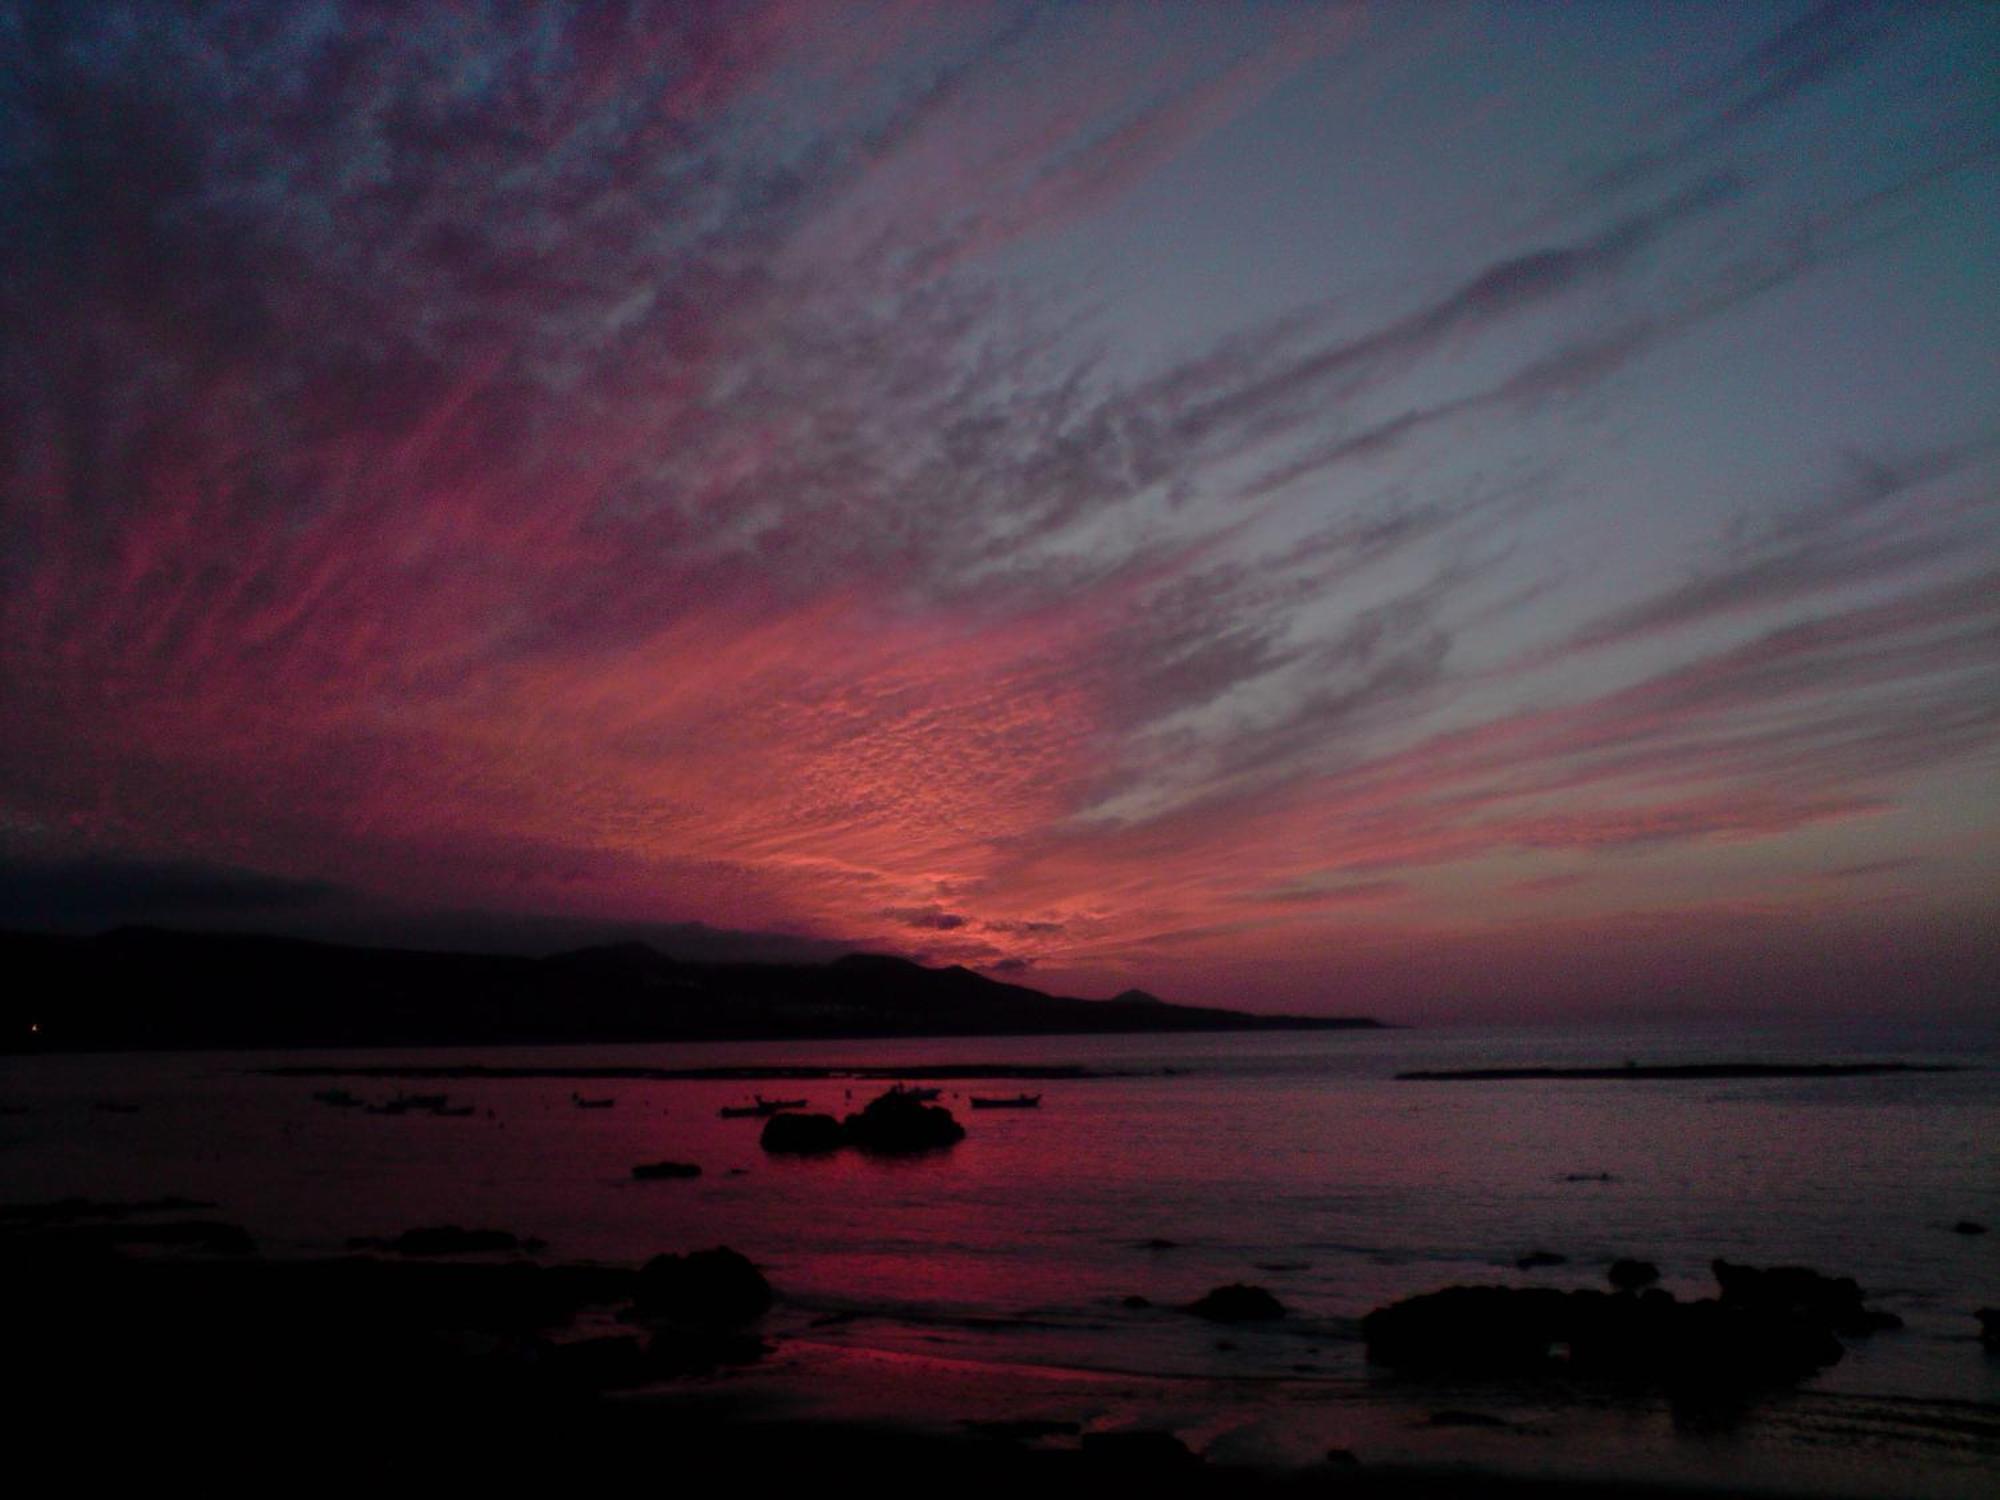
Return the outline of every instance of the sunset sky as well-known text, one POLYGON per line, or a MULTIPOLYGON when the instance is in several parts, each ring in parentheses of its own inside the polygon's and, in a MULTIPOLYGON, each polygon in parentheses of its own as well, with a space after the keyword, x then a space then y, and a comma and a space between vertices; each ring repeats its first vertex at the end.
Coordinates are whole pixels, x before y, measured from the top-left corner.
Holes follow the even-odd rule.
POLYGON ((1085 995, 1140 985, 1173 999, 1414 1018, 1732 1010, 2000 1009, 2000 6, 1704 4, 995 4, 828 0, 578 7, 304 0, 178 5, 0 1, 0 925, 90 930, 125 920, 516 948, 626 933, 782 955, 875 948, 1085 995))

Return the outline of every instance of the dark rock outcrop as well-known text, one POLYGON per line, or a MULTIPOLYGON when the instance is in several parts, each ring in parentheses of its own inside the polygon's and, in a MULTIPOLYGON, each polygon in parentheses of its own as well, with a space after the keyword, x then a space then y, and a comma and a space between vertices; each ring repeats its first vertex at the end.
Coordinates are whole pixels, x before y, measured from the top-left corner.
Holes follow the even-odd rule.
POLYGON ((1660 1280, 1660 1269, 1652 1263, 1630 1258, 1622 1258, 1612 1262, 1608 1269, 1607 1276, 1613 1287, 1620 1291, 1636 1291, 1655 1284, 1660 1280))
POLYGON ((911 1090, 891 1089, 870 1102, 861 1112, 847 1116, 842 1127, 849 1142, 863 1151, 886 1154, 906 1154, 948 1147, 963 1139, 966 1133, 946 1107, 923 1103, 911 1090))
POLYGON ((1975 1314, 1981 1325, 1980 1341, 1987 1349, 1993 1351, 2000 1351, 2000 1308, 1982 1308, 1975 1314))
POLYGON ((778 1154, 818 1155, 834 1152, 846 1143, 846 1136, 840 1122, 834 1116, 823 1114, 779 1113, 766 1120, 760 1138, 760 1145, 765 1151, 778 1154))
POLYGON ((709 1373, 718 1367, 752 1365, 771 1352, 774 1347, 750 1333, 737 1330, 671 1327, 657 1331, 645 1351, 650 1379, 662 1379, 709 1373))
POLYGON ((109 1222, 64 1223, 24 1235, 14 1246, 24 1257, 85 1260, 114 1256, 133 1249, 167 1252, 186 1252, 230 1256, 249 1256, 256 1250, 254 1239, 242 1226, 210 1220, 180 1220, 133 1222, 115 1219, 109 1222))
POLYGON ((1761 1269, 1717 1259, 1711 1263, 1724 1306, 1744 1310, 1768 1318, 1806 1322, 1843 1337, 1856 1337, 1903 1326, 1899 1317, 1865 1308, 1863 1291, 1852 1278, 1826 1276, 1807 1268, 1786 1266, 1761 1269))
POLYGON ((1519 1372, 1539 1369, 1548 1361, 1551 1346, 1567 1331, 1569 1294, 1551 1289, 1456 1286, 1407 1299, 1367 1314, 1362 1329, 1371 1361, 1421 1372, 1519 1372))
POLYGON ((1718 1260, 1713 1264, 1721 1296, 1683 1304, 1660 1289, 1562 1292, 1545 1288, 1452 1287, 1377 1309, 1363 1320, 1363 1333, 1372 1362, 1419 1373, 1528 1374, 1559 1370, 1664 1387, 1670 1394, 1703 1396, 1796 1382, 1843 1357, 1840 1339, 1900 1325, 1895 1316, 1866 1309, 1861 1289, 1849 1278, 1830 1278, 1797 1266, 1762 1270, 1718 1260))
POLYGON ((1188 1306, 1187 1311, 1212 1321, 1227 1322, 1268 1321, 1286 1317, 1286 1309, 1270 1292, 1258 1286, 1238 1283, 1216 1288, 1188 1306))
POLYGON ((1081 1435, 1081 1425, 1075 1421, 1031 1418, 1013 1419, 989 1419, 969 1418, 962 1421, 962 1425, 972 1433, 1001 1442, 1033 1442, 1052 1437, 1071 1437, 1081 1435))
POLYGON ((1159 1431, 1128 1430, 1084 1433, 1079 1444, 1086 1469, 1103 1470, 1119 1478, 1167 1478, 1192 1474, 1203 1467, 1203 1459, 1172 1433, 1159 1431))
POLYGON ((409 1229, 390 1241, 380 1242, 364 1239, 350 1242, 352 1248, 385 1248, 404 1256, 418 1256, 517 1251, 532 1247, 537 1241, 524 1240, 512 1232, 488 1229, 466 1229, 453 1224, 409 1229))
POLYGON ((643 1318, 666 1320, 690 1328, 725 1329, 742 1324, 766 1311, 774 1300, 770 1284, 747 1258, 725 1246, 683 1255, 662 1254, 647 1262, 639 1273, 634 1299, 635 1311, 643 1318))
POLYGON ((540 1355, 541 1375, 561 1389, 591 1392, 629 1388, 657 1379, 641 1339, 631 1335, 612 1335, 545 1345, 540 1355))

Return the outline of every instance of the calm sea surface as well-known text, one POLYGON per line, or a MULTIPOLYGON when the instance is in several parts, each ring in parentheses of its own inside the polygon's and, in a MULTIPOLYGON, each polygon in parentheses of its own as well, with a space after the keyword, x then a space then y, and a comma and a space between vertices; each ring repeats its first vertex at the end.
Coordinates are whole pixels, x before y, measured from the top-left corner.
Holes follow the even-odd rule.
POLYGON ((1367 1381, 1355 1321, 1384 1301, 1462 1281, 1590 1287, 1620 1255, 1654 1260, 1676 1294, 1708 1294, 1710 1258, 1807 1265, 1856 1278, 1909 1326, 1864 1345, 1814 1383, 1829 1395, 2000 1403, 2000 1361, 1981 1354, 1972 1309, 2000 1304, 2000 1033, 1686 1026, 740 1044, 374 1053, 114 1055, 0 1060, 0 1138, 0 1199, 201 1197, 253 1232, 266 1254, 329 1254, 356 1237, 439 1223, 508 1229, 547 1240, 546 1257, 636 1262, 656 1252, 728 1243, 762 1263, 782 1296, 784 1330, 868 1353, 1237 1381, 1280 1377, 1367 1381), (849 1064, 908 1069, 948 1063, 1079 1064, 1114 1075, 1080 1081, 943 1083, 969 1137, 951 1151, 909 1161, 770 1159, 758 1149, 758 1121, 717 1118, 756 1087, 836 1114, 868 1100, 883 1084, 343 1080, 366 1098, 449 1087, 473 1117, 377 1116, 313 1103, 325 1081, 260 1076, 268 1064, 338 1061, 566 1065, 849 1064), (1392 1081, 1396 1071, 1422 1067, 1884 1059, 1962 1064, 1963 1072, 1814 1081, 1421 1083, 1392 1081), (1295 1315, 1273 1327, 1218 1331, 1168 1307, 1239 1279, 1269 1287, 1295 1315), (630 1166, 668 1156, 702 1165, 699 1181, 635 1182, 630 1166), (1043 1093, 1038 1111, 969 1111, 964 1094, 1043 1093), (1569 1257, 1566 1265, 1522 1273, 1515 1258, 1540 1249, 1569 1257), (572 1089, 617 1098, 613 1109, 578 1111, 572 1089), (1961 1219, 1993 1226, 1986 1236, 1952 1232, 1961 1219))

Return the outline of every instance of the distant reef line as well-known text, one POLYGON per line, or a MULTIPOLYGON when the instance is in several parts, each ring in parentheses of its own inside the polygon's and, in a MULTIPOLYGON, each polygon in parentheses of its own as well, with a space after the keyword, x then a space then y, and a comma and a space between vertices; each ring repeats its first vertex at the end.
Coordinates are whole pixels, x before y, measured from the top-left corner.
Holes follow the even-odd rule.
POLYGON ((1770 1063, 1658 1065, 1628 1065, 1612 1067, 1526 1067, 1407 1071, 1395 1074, 1396 1081, 1477 1081, 1600 1080, 1630 1081, 1835 1078, 1907 1073, 1932 1073, 1960 1071, 1955 1065, 1878 1062, 1846 1064, 1800 1064, 1770 1063))
POLYGON ((576 949, 544 957, 353 946, 282 937, 131 927, 89 937, 0 931, 0 1052, 619 1044, 644 1042, 881 1039, 925 1037, 1375 1029, 1385 1024, 1370 1017, 1275 1015, 1170 1003, 1135 989, 1102 1001, 1067 997, 993 979, 959 966, 933 968, 893 956, 856 953, 823 964, 682 961, 639 942, 576 949))

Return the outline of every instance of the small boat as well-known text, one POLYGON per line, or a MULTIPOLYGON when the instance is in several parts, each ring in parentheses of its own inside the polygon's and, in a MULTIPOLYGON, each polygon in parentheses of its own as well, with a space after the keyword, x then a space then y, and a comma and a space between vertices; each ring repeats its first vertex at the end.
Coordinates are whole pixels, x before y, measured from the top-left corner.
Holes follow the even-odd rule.
POLYGON ((315 1101, 338 1108, 352 1108, 361 1106, 363 1101, 348 1090, 341 1088, 333 1088, 314 1092, 312 1097, 315 1101))
POLYGON ((898 1084, 892 1087, 891 1093, 919 1102, 931 1102, 941 1098, 942 1089, 938 1087, 911 1087, 898 1084))
POLYGON ((719 1111, 720 1117, 725 1119, 740 1118, 752 1118, 760 1116, 763 1112, 759 1106, 724 1106, 719 1111))
POLYGON ((572 1101, 578 1109, 608 1109, 614 1106, 616 1102, 616 1097, 588 1098, 576 1093, 572 1093, 572 1101))
POLYGON ((1025 1093, 1008 1097, 992 1097, 970 1096, 970 1107, 978 1109, 1037 1108, 1042 1097, 1040 1093, 1030 1094, 1025 1093))

